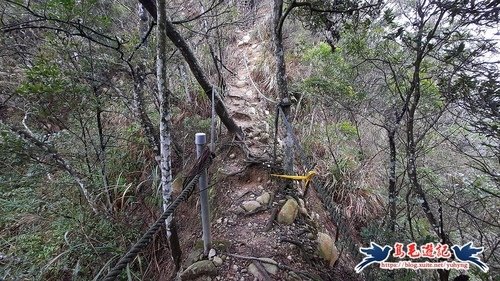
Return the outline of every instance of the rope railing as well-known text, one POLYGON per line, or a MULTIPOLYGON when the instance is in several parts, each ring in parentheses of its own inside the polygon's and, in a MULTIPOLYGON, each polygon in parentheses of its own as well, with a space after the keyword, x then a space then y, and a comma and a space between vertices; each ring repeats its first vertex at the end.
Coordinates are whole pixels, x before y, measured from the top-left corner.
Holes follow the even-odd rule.
MULTIPOLYGON (((184 187, 181 193, 167 208, 162 214, 140 239, 132 246, 126 254, 122 256, 114 266, 102 280, 105 281, 111 281, 116 280, 118 276, 126 266, 136 258, 138 254, 146 248, 150 243, 155 235, 161 227, 165 225, 165 221, 174 211, 180 204, 188 199, 192 193, 202 174, 212 162, 213 155, 211 153, 209 156, 200 158, 193 168, 197 173, 194 175, 189 175, 191 177, 184 186, 184 187)), ((93 279, 97 281, 97 277, 93 279)))

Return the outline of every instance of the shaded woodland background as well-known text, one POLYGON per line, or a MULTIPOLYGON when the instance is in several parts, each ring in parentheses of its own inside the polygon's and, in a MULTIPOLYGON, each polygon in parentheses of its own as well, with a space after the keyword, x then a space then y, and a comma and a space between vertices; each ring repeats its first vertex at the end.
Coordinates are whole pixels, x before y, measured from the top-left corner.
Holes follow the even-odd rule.
MULTIPOLYGON (((485 248, 480 258, 491 268, 486 274, 473 267, 468 273, 472 280, 496 280, 500 274, 500 190, 500 98, 499 57, 498 51, 500 2, 495 0, 473 1, 462 0, 326 1, 163 1, 39 0, 35 1, 1 0, 0 73, 0 280, 90 280, 122 254, 161 212, 161 204, 171 199, 160 186, 167 186, 193 163, 194 152, 193 135, 197 132, 210 132, 212 90, 217 90, 217 114, 222 118, 217 127, 217 147, 221 149, 230 144, 250 138, 223 104, 235 68, 244 62, 230 51, 242 41, 236 30, 247 30, 251 36, 264 43, 257 67, 249 74, 263 97, 261 121, 268 127, 268 145, 251 161, 271 162, 276 105, 283 105, 310 162, 315 164, 322 184, 331 190, 331 200, 353 230, 353 239, 361 244, 402 242, 463 244, 470 241, 485 248), (156 21, 156 8, 166 4, 166 21, 156 21), (159 75, 157 61, 164 61, 164 77, 159 75), (159 40, 162 29, 166 40, 162 50, 159 40), (162 145, 168 145, 169 157, 164 157, 162 145), (171 157, 171 171, 163 161, 171 157)), ((172 268, 164 231, 123 275, 124 280, 157 280, 172 268)), ((308 171, 281 122, 278 137, 278 167, 289 174, 302 174, 308 171)), ((449 280, 459 272, 444 272, 378 273, 376 280, 449 280)))

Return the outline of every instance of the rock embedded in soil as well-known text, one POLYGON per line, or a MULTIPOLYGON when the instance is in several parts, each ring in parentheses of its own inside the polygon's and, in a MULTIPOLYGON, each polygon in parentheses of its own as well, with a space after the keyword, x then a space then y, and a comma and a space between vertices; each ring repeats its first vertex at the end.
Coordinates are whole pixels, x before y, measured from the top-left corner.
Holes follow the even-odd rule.
POLYGON ((267 205, 269 202, 271 197, 269 193, 270 192, 264 192, 264 193, 256 198, 256 201, 263 205, 267 205))
POLYGON ((223 263, 223 262, 222 258, 221 258, 217 256, 216 255, 213 259, 213 263, 217 266, 221 266, 223 263))
POLYGON ((328 234, 319 232, 317 240, 318 244, 318 252, 321 257, 327 262, 331 268, 337 260, 339 256, 339 253, 337 248, 334 243, 333 239, 328 234))
POLYGON ((281 209, 278 215, 278 222, 282 224, 289 225, 293 223, 298 213, 298 204, 296 200, 294 199, 288 199, 281 209))
POLYGON ((210 249, 208 256, 208 257, 210 260, 214 257, 216 256, 216 250, 214 249, 210 249))
POLYGON ((192 280, 198 277, 205 275, 210 276, 214 276, 217 274, 217 270, 215 264, 211 261, 207 260, 203 260, 198 262, 194 263, 184 270, 180 275, 180 279, 184 281, 185 280, 192 280))
POLYGON ((246 201, 242 203, 242 207, 244 210, 248 212, 252 212, 256 210, 257 208, 261 207, 261 204, 258 202, 253 200, 251 201, 246 201))

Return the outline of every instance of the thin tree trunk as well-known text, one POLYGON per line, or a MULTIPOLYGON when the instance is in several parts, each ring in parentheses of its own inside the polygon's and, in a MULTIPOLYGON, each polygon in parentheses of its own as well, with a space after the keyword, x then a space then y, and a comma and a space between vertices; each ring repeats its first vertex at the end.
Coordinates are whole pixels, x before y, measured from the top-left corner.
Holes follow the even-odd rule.
MULTIPOLYGON (((171 135, 170 96, 170 92, 167 88, 167 68, 166 64, 167 58, 167 51, 166 46, 167 42, 166 29, 167 16, 166 15, 166 0, 158 0, 158 13, 157 38, 158 42, 157 49, 157 84, 160 101, 160 149, 161 159, 160 163, 163 204, 163 209, 166 210, 172 201, 172 184, 171 161, 171 135)), ((175 263, 177 271, 180 266, 180 259, 181 255, 178 237, 173 216, 169 216, 166 220, 166 231, 172 257, 175 263)))
POLYGON ((396 158, 397 154, 395 140, 395 130, 391 128, 388 131, 388 138, 390 151, 389 166, 389 224, 389 228, 391 233, 395 234, 396 216, 396 158))
MULTIPOLYGON (((420 98, 420 68, 421 56, 417 56, 415 66, 413 82, 414 89, 413 100, 410 104, 408 112, 407 125, 406 134, 407 132, 407 156, 408 176, 413 189, 417 193, 417 198, 427 219, 433 230, 440 239, 441 237, 441 243, 449 243, 444 232, 440 227, 439 223, 431 209, 425 193, 419 181, 416 161, 417 161, 415 136, 414 135, 414 123, 416 110, 418 106, 420 98)), ((437 270, 440 277, 440 281, 447 281, 449 278, 449 270, 437 270)))
MULTIPOLYGON (((106 146, 105 142, 102 121, 102 110, 99 104, 96 111, 96 120, 98 129, 99 145, 98 157, 101 167, 100 171, 103 183, 103 186, 109 211, 112 212, 113 205, 112 204, 112 196, 109 187, 107 174, 106 161, 106 146)), ((96 98, 99 103, 99 98, 96 92, 96 98)))
MULTIPOLYGON (((291 122, 289 117, 290 113, 290 98, 287 87, 286 74, 286 67, 284 57, 284 51, 282 35, 282 23, 283 0, 274 0, 273 13, 273 36, 274 54, 276 62, 276 74, 277 88, 281 101, 283 112, 286 119, 291 122)), ((290 174, 293 173, 293 158, 294 160, 293 141, 292 136, 293 132, 289 132, 286 129, 284 145, 285 143, 285 150, 283 162, 283 167, 285 172, 290 174)))

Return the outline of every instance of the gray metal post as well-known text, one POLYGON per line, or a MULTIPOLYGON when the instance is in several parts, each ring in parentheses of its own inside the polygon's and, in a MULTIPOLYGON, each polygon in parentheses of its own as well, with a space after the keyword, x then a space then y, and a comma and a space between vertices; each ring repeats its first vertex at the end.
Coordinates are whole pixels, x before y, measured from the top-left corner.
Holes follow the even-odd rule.
MULTIPOLYGON (((200 198, 202 227, 203 231, 204 255, 208 255, 211 248, 210 218, 209 209, 208 195, 207 182, 207 170, 205 169, 202 173, 199 179, 200 198)), ((197 133, 195 136, 195 140, 197 155, 198 159, 201 156, 204 147, 206 143, 206 133, 197 133)))

